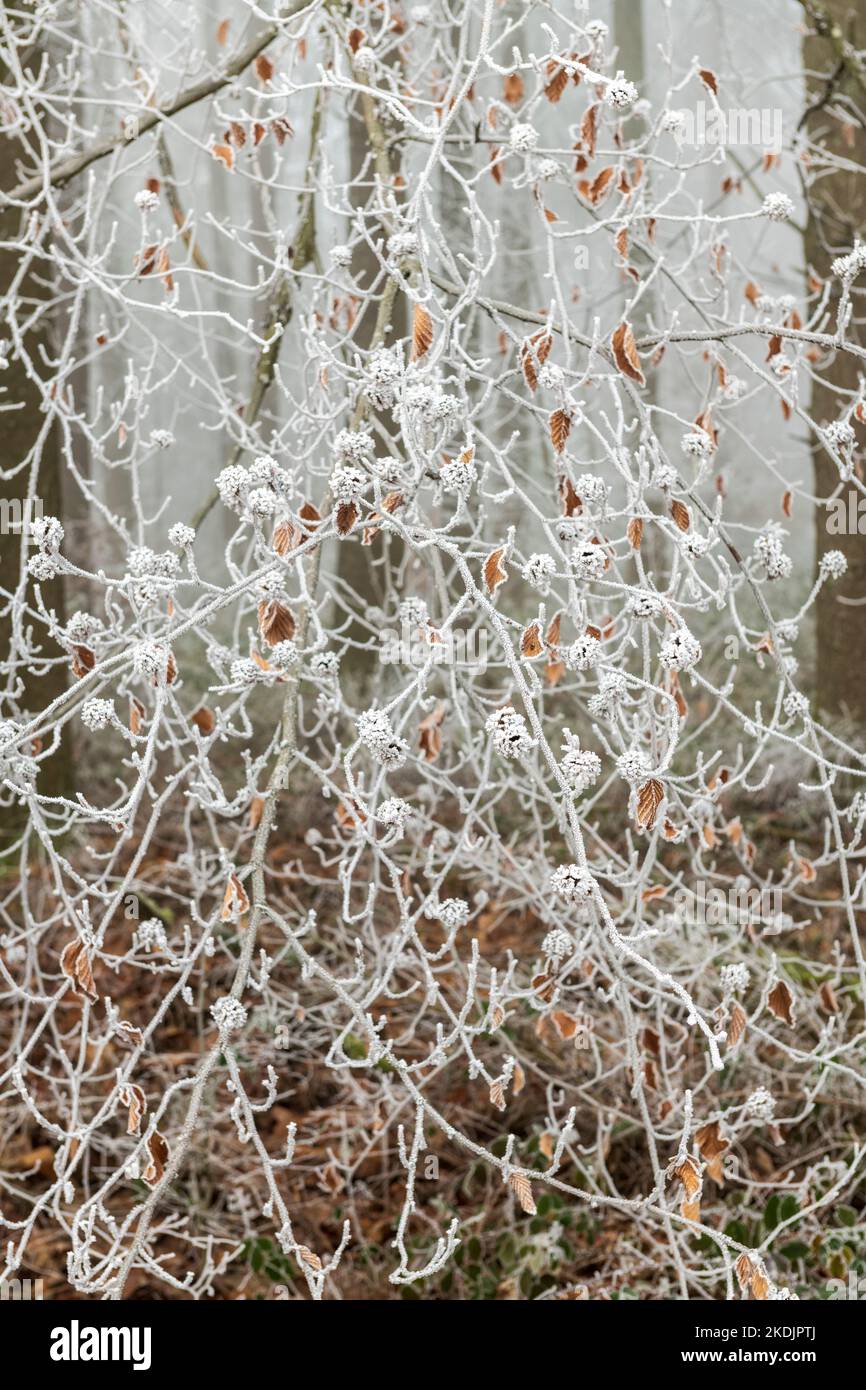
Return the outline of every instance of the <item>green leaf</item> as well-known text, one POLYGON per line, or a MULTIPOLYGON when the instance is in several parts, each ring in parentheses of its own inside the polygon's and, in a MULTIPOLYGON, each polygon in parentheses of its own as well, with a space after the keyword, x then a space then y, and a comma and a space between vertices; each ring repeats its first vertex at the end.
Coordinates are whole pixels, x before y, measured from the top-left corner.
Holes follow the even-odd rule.
POLYGON ((749 1236, 747 1228, 743 1222, 737 1219, 735 1219, 727 1223, 724 1234, 741 1245, 749 1245, 749 1236))
POLYGON ((793 1261, 806 1258, 810 1253, 810 1247, 805 1243, 801 1241, 793 1241, 780 1248, 780 1253, 787 1259, 793 1261))

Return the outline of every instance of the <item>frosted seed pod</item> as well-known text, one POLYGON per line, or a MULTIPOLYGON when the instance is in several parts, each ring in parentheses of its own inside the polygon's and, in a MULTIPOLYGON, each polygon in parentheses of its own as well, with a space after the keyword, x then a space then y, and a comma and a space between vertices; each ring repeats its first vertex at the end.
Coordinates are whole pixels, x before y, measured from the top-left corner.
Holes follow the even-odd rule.
POLYGON ((536 746, 536 741, 530 734, 524 716, 516 712, 512 706, 506 706, 489 715, 485 726, 497 751, 505 757, 514 759, 525 755, 536 746))
POLYGON ((573 900, 586 901, 592 897, 596 881, 589 872, 575 863, 560 865, 550 876, 550 887, 557 896, 569 901, 573 900))
POLYGON ((538 132, 530 123, 516 123, 511 129, 509 136, 509 142, 512 149, 516 152, 527 153, 533 150, 537 146, 539 138, 538 132))
POLYGON ((223 996, 215 1001, 210 1010, 211 1015, 221 1034, 226 1034, 238 1031, 244 1027, 247 1019, 247 1010, 239 1001, 229 996, 223 996))
POLYGON ((792 199, 785 193, 776 191, 766 195, 762 205, 762 213, 770 220, 779 222, 786 221, 794 216, 795 208, 792 199))

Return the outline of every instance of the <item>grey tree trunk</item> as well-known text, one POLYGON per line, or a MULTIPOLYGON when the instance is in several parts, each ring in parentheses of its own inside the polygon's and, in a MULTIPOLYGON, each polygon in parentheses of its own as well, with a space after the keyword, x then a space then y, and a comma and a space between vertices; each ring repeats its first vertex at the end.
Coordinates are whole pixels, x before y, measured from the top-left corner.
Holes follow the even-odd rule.
MULTIPOLYGON (((375 553, 354 538, 341 544, 338 553, 338 574, 340 583, 365 600, 368 605, 382 605, 388 576, 399 562, 399 542, 393 537, 379 538, 375 553), (379 548, 383 543, 389 547, 388 564, 374 567, 372 562, 380 553, 379 548)), ((372 148, 360 101, 356 100, 350 116, 349 127, 350 172, 353 204, 361 210, 367 205, 376 173, 372 148)), ((370 348, 375 330, 379 296, 385 291, 378 259, 368 245, 362 245, 356 252, 352 269, 357 282, 365 290, 379 279, 379 288, 375 296, 366 301, 352 335, 354 345, 363 350, 370 348)), ((394 304, 386 345, 404 336, 407 330, 407 296, 398 291, 394 304)), ((372 652, 358 653, 354 669, 361 689, 367 687, 377 659, 372 652)), ((353 622, 348 629, 349 636, 360 642, 369 641, 369 632, 363 625, 353 622)), ((386 239, 385 227, 370 226, 369 217, 366 221, 367 236, 373 241, 386 239)), ((385 413, 377 413, 378 424, 393 434, 393 423, 385 413)), ((393 149, 390 156, 393 172, 398 170, 397 153, 393 149)))
MULTIPOLYGON (((829 549, 842 550, 849 565, 843 580, 823 586, 816 608, 816 703, 825 713, 846 715, 859 721, 866 719, 866 537, 854 529, 852 534, 831 534, 827 528, 828 515, 820 506, 816 513, 816 561, 829 549), (853 605, 839 600, 859 600, 853 605)), ((858 114, 866 105, 863 68, 840 62, 840 46, 846 39, 859 51, 866 47, 866 9, 851 0, 829 0, 813 7, 815 15, 827 17, 826 31, 805 38, 804 63, 806 70, 828 75, 828 82, 813 80, 808 130, 829 151, 861 167, 866 163, 866 131, 858 114), (843 105, 850 116, 843 123, 836 114, 843 105)), ((830 274, 833 257, 848 252, 866 227, 866 182, 860 172, 845 170, 822 175, 810 191, 806 246, 807 263, 819 277, 833 285, 833 311, 838 301, 839 281, 830 274)), ((838 352, 832 360, 819 367, 813 388, 811 413, 818 425, 837 419, 858 388, 857 361, 849 354, 838 352)), ((813 442, 815 490, 819 499, 828 499, 840 485, 837 466, 816 437, 813 442)), ((855 299, 855 316, 848 333, 853 342, 866 343, 863 312, 855 299)))
MULTIPOLYGON (((10 354, 10 363, 2 378, 2 402, 4 410, 0 432, 0 467, 5 475, 33 455, 32 459, 12 477, 3 477, 4 521, 11 517, 26 521, 25 499, 35 476, 35 494, 44 514, 61 516, 61 457, 57 430, 53 426, 39 443, 45 425, 41 389, 19 356, 10 354)), ((23 692, 16 696, 19 708, 30 714, 37 711, 60 694, 68 682, 64 663, 49 667, 47 672, 37 677, 23 664, 18 674, 23 682, 23 692)), ((0 542, 0 589, 13 595, 19 587, 22 567, 30 553, 26 524, 13 531, 5 526, 0 542)), ((38 788, 45 795, 61 795, 69 789, 71 767, 68 741, 64 738, 58 750, 40 765, 38 788)), ((13 188, 17 179, 16 163, 25 151, 13 135, 7 135, 0 146, 0 188, 13 188)), ((25 276, 18 289, 19 319, 27 319, 46 293, 35 272, 25 276)), ((36 370, 40 370, 41 350, 49 350, 48 328, 42 324, 25 333, 25 351, 36 370)), ((19 269, 20 257, 15 247, 0 249, 0 294, 7 294, 19 269)), ((62 577, 40 584, 45 605, 64 620, 64 591, 62 577)), ((0 240, 11 241, 19 234, 21 214, 15 208, 0 209, 0 240)), ((10 601, 0 598, 0 649, 9 651, 13 633, 10 601)), ((0 845, 21 833, 25 819, 23 810, 17 816, 4 810, 0 845)), ((40 656, 60 657, 59 647, 42 640, 40 656)), ((7 687, 2 696, 2 715, 9 718, 9 697, 15 693, 7 687)), ((41 54, 30 54, 30 66, 37 70, 41 54)), ((28 580, 27 595, 32 598, 33 582, 28 580)), ((5 328, 0 326, 0 336, 7 336, 5 328)))

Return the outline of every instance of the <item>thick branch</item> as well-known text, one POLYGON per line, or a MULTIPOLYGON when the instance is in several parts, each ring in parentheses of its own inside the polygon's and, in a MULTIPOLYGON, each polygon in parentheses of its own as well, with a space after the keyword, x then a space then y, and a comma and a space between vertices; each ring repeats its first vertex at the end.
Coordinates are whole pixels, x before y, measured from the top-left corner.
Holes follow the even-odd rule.
POLYGON ((192 85, 166 106, 148 110, 139 119, 135 133, 130 139, 122 133, 94 144, 90 149, 50 165, 44 172, 21 183, 6 195, 8 202, 26 202, 53 187, 60 187, 88 167, 109 155, 120 146, 130 144, 158 125, 226 87, 249 66, 281 32, 282 25, 309 7, 312 0, 292 0, 283 13, 281 19, 261 30, 242 47, 221 72, 192 85))

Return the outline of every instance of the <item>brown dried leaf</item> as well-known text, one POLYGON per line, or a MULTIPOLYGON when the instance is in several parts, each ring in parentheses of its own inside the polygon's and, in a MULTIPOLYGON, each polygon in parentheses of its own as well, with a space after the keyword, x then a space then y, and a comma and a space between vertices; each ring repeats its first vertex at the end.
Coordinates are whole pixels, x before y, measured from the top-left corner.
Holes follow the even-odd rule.
POLYGON ((95 654, 89 647, 81 645, 73 645, 72 650, 71 670, 77 679, 81 679, 95 667, 95 654))
POLYGON ((274 65, 268 56, 262 53, 256 57, 254 65, 257 77, 264 84, 268 83, 274 75, 274 65))
POLYGON ((523 99, 524 93, 524 81, 520 73, 514 72, 507 75, 504 82, 503 95, 506 102, 511 105, 517 105, 523 99))
POLYGON ((214 731, 216 721, 213 712, 206 706, 200 706, 191 714, 190 719, 193 724, 200 730, 203 735, 208 736, 214 731))
POLYGON ((135 257, 135 264, 137 269, 137 273, 140 278, 151 274, 155 268, 157 255, 159 247, 155 244, 151 244, 144 247, 141 253, 135 257))
POLYGON ((344 829, 354 829, 367 820, 366 814, 353 801, 348 804, 341 802, 337 806, 335 812, 335 818, 339 826, 344 829))
POLYGON ((728 1141, 720 1136, 720 1121, 714 1121, 704 1126, 697 1131, 695 1137, 702 1159, 706 1162, 708 1175, 718 1184, 722 1185, 724 1177, 721 1160, 723 1154, 729 1147, 728 1141))
POLYGON ((295 536, 295 529, 290 521, 284 519, 275 526, 272 538, 272 547, 277 554, 283 557, 292 549, 297 542, 295 536))
POLYGON ((744 1253, 738 1257, 735 1266, 735 1270, 740 1288, 743 1290, 750 1284, 753 1272, 753 1265, 748 1255, 744 1253))
POLYGON ((712 70, 705 68, 701 68, 698 74, 701 80, 704 84, 714 95, 718 95, 718 82, 715 74, 712 70))
POLYGON ((702 1188, 702 1179, 700 1167, 692 1155, 687 1155, 684 1161, 674 1169, 674 1174, 681 1182, 686 1195, 690 1199, 699 1196, 702 1188))
POLYGON ((551 656, 545 668, 545 677, 547 682, 551 687, 555 687, 563 677, 566 671, 566 667, 564 662, 551 656))
POLYGON ((127 1083, 120 1090, 119 1095, 120 1103, 128 1108, 127 1135, 140 1135, 140 1122, 147 1109, 147 1104, 145 1094, 141 1087, 133 1083, 127 1083))
POLYGON ((661 782, 652 777, 640 787, 637 794, 636 817, 639 826, 650 829, 654 826, 658 810, 664 798, 664 788, 661 782))
POLYGON ((569 77, 566 69, 552 62, 548 67, 548 75, 553 74, 544 89, 545 97, 552 103, 558 103, 568 84, 569 77))
POLYGON ((357 506, 353 501, 345 501, 337 505, 336 514, 336 529, 339 536, 346 536, 351 532, 357 521, 359 514, 357 506))
POLYGON ((602 201, 610 190, 616 174, 616 166, 607 166, 599 172, 592 181, 582 180, 578 182, 578 193, 594 207, 602 201))
POLYGON ((817 877, 817 871, 813 863, 809 860, 801 856, 798 856, 797 863, 800 877, 803 883, 811 883, 815 881, 817 877))
POLYGON ((145 707, 138 698, 134 696, 130 698, 129 713, 129 729, 135 735, 139 735, 145 715, 145 707))
POLYGON ((598 105, 594 104, 588 107, 582 119, 579 134, 580 142, 585 151, 588 158, 593 159, 596 149, 598 105))
POLYGON ((682 693, 678 675, 676 672, 669 672, 667 679, 667 686, 675 702, 679 716, 684 719, 688 716, 688 706, 682 693))
POLYGON ((829 1013, 839 1013, 839 1004, 833 986, 830 981, 824 981, 821 985, 819 991, 819 998, 824 1009, 829 1013))
POLYGON ((277 117, 270 122, 270 127, 276 139, 279 146, 282 147, 287 138, 292 138, 294 134, 294 130, 291 124, 283 117, 277 117))
POLYGON ((299 510, 298 516, 304 530, 309 537, 313 534, 321 522, 321 517, 316 507, 310 502, 305 502, 299 510))
POLYGON ((491 1084, 489 1095, 490 1101, 498 1110, 503 1111, 506 1109, 506 1104, 504 1088, 502 1080, 496 1080, 491 1084))
POLYGON ((537 387, 537 366, 543 365, 549 355, 552 345, 552 337, 543 330, 524 343, 521 350, 521 365, 524 377, 530 389, 534 392, 537 387))
POLYGON ((739 844, 742 838, 743 832, 742 822, 738 817, 728 822, 725 828, 725 833, 730 842, 735 846, 739 844))
POLYGON ((627 321, 623 321, 617 328, 612 336, 611 345, 617 367, 622 373, 642 386, 645 386, 645 379, 641 366, 635 343, 634 335, 631 326, 627 321))
POLYGON ((551 620, 546 635, 545 640, 548 646, 555 646, 559 644, 561 633, 561 622, 562 614, 561 611, 555 614, 551 620))
POLYGON ((501 1005, 497 1004, 491 1008, 488 1023, 488 1031, 493 1032, 500 1028, 505 1019, 506 1015, 504 1010, 501 1005))
POLYGON ((483 570, 483 575, 485 586, 490 594, 494 595, 499 587, 507 580, 508 576, 503 562, 504 548, 500 548, 490 553, 485 562, 483 570))
POLYGON ((142 1032, 125 1019, 117 1023, 114 1032, 115 1039, 126 1049, 132 1050, 142 1045, 144 1040, 142 1032))
POLYGON ((171 271, 171 266, 170 259, 167 247, 163 246, 158 252, 156 267, 158 274, 162 277, 164 285, 167 291, 172 291, 175 283, 171 271))
POLYGON ((564 516, 569 517, 582 512, 582 500, 575 491, 572 481, 566 474, 559 478, 559 492, 564 516))
POLYGON ((93 1003, 97 1002, 98 996, 94 984, 90 956, 85 944, 79 938, 75 938, 64 947, 60 959, 60 966, 63 974, 73 985, 77 994, 86 996, 93 1003))
POLYGON ((229 876, 224 895, 220 916, 222 922, 237 921, 250 909, 250 901, 244 886, 236 873, 232 872, 229 876))
POLYGON ((683 502, 678 499, 671 500, 671 516, 680 531, 685 532, 689 530, 691 520, 689 508, 683 502))
POLYGON ((445 713, 445 704, 439 703, 421 722, 419 726, 419 745, 427 762, 435 761, 441 751, 442 745, 441 727, 445 713))
POLYGON ((562 409, 558 409, 551 414, 549 421, 549 428, 551 441, 557 453, 563 453, 571 428, 572 421, 569 413, 562 409))
POLYGON ((524 630, 521 640, 521 654, 528 659, 533 659, 541 655, 544 650, 538 623, 534 622, 524 630))
POLYGON ((413 314, 412 355, 413 360, 418 360, 427 353, 433 341, 433 324, 430 315, 422 305, 416 303, 413 314))
POLYGON ((736 1047, 745 1031, 745 1025, 746 1021, 745 1010, 740 1004, 735 1004, 731 1012, 731 1021, 728 1025, 727 1036, 726 1040, 728 1047, 736 1047))
POLYGON ((644 523, 642 518, 636 517, 630 519, 626 531, 628 542, 632 549, 639 550, 641 546, 644 528, 644 523))
POLYGON ((549 1003, 554 994, 554 983, 551 977, 548 973, 543 973, 532 977, 531 982, 532 989, 537 993, 543 1002, 549 1003))
POLYGON ((228 170, 232 171, 234 163, 234 153, 230 144, 214 144, 211 150, 212 156, 216 159, 220 160, 228 170))
MULTIPOLYGON (((377 523, 383 519, 380 513, 374 511, 369 517, 362 534, 362 544, 370 545, 381 528, 377 523)), ((392 514, 405 503, 405 496, 397 490, 386 495, 382 503, 383 511, 392 514)), ((472 451, 468 450, 461 457, 467 454, 471 456, 472 451)))
POLYGON ((296 626, 294 616, 289 608, 273 597, 272 599, 261 601, 258 607, 259 630, 262 639, 272 647, 282 641, 290 640, 295 636, 296 626))
POLYGON ((509 1177, 508 1181, 517 1198, 522 1210, 529 1215, 536 1215, 536 1207, 529 1178, 525 1174, 513 1173, 509 1177))
POLYGON ((157 1129, 148 1138, 146 1146, 150 1156, 149 1161, 142 1175, 143 1180, 151 1187, 155 1186, 163 1176, 169 1157, 169 1147, 165 1138, 157 1129))
POLYGON ((774 1015, 789 1026, 793 1026, 794 1021, 793 1014, 793 1008, 794 998, 792 992, 786 982, 779 979, 769 994, 767 1000, 767 1006, 774 1015))
POLYGON ((761 1301, 766 1300, 769 1290, 769 1282, 763 1269, 759 1267, 754 1270, 751 1279, 751 1291, 755 1298, 761 1301))

